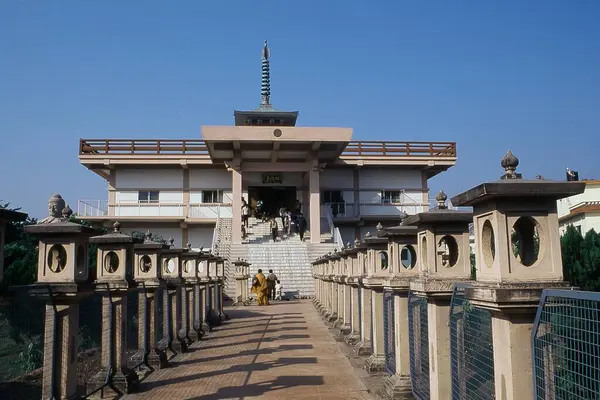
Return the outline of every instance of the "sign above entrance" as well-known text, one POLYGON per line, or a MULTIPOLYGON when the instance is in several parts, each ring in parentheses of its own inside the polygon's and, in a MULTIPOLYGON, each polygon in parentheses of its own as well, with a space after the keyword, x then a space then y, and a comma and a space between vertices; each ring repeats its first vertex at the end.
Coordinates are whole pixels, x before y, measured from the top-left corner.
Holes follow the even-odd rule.
POLYGON ((262 175, 262 180, 263 184, 281 184, 282 182, 282 177, 280 173, 266 173, 262 175))

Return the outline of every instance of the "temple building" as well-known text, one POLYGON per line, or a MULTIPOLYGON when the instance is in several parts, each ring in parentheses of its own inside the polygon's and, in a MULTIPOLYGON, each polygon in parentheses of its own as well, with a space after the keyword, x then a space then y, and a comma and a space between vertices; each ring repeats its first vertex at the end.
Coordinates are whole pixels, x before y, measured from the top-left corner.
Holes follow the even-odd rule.
MULTIPOLYGON (((165 238, 174 237, 176 245, 218 249, 232 257, 242 256, 260 267, 281 270, 281 255, 264 256, 282 246, 290 258, 288 265, 306 264, 306 274, 310 275, 312 253, 322 255, 324 249, 339 247, 375 229, 376 224, 397 221, 402 213, 415 214, 429 209, 428 180, 456 163, 456 143, 450 142, 353 141, 352 128, 309 127, 297 126, 298 111, 280 111, 271 104, 270 53, 266 40, 262 52, 261 102, 258 108, 247 111, 234 111, 234 126, 201 126, 201 137, 185 139, 167 138, 158 140, 126 139, 80 139, 79 159, 81 163, 108 182, 107 199, 79 200, 78 215, 89 222, 107 225, 118 219, 123 231, 150 231, 165 238), (261 199, 263 212, 276 216, 283 207, 295 212, 298 202, 307 222, 307 235, 302 243, 295 234, 270 243, 268 223, 252 218, 244 236, 242 226, 242 199, 246 199, 253 213, 261 199)), ((297 267, 289 272, 299 281, 303 279, 297 267)))

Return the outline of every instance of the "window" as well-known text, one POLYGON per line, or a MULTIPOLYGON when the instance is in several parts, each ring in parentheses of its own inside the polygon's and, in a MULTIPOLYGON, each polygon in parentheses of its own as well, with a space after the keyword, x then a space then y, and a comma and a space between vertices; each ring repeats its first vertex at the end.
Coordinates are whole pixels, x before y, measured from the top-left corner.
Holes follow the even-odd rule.
POLYGON ((159 201, 159 191, 139 191, 138 196, 138 202, 141 203, 158 203, 159 201))
POLYGON ((394 191, 382 190, 380 194, 381 198, 381 202, 384 204, 396 204, 401 203, 401 191, 397 190, 394 191))
POLYGON ((575 226, 575 227, 579 234, 581 234, 581 225, 579 225, 575 226))
POLYGON ((342 193, 341 191, 337 190, 326 190, 324 191, 323 192, 323 202, 326 203, 332 203, 343 202, 342 193))
POLYGON ((205 190, 203 191, 202 192, 202 203, 222 203, 223 201, 223 191, 221 190, 205 190))

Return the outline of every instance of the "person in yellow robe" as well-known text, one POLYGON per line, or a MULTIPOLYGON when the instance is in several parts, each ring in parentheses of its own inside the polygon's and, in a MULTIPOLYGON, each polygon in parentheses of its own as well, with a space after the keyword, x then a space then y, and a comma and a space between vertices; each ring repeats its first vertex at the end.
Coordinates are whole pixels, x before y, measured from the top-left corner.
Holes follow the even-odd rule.
POLYGON ((259 306, 269 305, 268 298, 268 286, 266 276, 262 273, 262 269, 259 269, 258 272, 253 281, 253 284, 251 289, 251 293, 257 293, 257 301, 259 306))

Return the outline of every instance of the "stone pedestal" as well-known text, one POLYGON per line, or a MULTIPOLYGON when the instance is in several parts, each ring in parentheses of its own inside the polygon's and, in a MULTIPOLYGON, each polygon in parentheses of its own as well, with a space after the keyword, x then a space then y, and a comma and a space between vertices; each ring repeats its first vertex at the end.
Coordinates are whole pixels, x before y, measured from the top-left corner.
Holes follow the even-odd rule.
POLYGON ((363 287, 361 291, 362 299, 362 306, 361 310, 362 314, 361 319, 361 340, 356 345, 354 349, 355 353, 360 356, 367 356, 373 353, 372 346, 372 293, 371 289, 363 287))
POLYGON ((409 309, 408 306, 408 290, 400 290, 394 294, 394 306, 395 352, 395 374, 388 377, 385 383, 385 396, 389 399, 406 399, 411 398, 412 394, 410 370, 410 359, 409 328, 407 321, 409 309))
POLYGON ((46 321, 45 325, 42 394, 43 398, 67 399, 75 397, 77 386, 77 340, 79 325, 79 304, 70 298, 56 297, 46 304, 46 321))
POLYGON ((102 297, 102 320, 103 324, 101 346, 101 369, 90 381, 93 388, 103 387, 98 394, 102 397, 107 396, 117 396, 135 392, 139 387, 139 379, 137 374, 127 366, 126 352, 127 348, 127 334, 126 330, 127 312, 127 289, 107 288, 98 292, 102 297))
POLYGON ((188 347, 189 342, 187 340, 182 334, 183 315, 183 287, 179 286, 168 290, 168 297, 170 298, 171 314, 170 324, 171 322, 170 332, 173 338, 171 345, 173 351, 179 354, 186 352, 188 347))
POLYGON ((209 288, 208 284, 204 283, 200 285, 200 308, 202 316, 201 328, 204 333, 212 331, 212 326, 208 323, 208 319, 210 307, 209 294, 208 295, 209 288))
POLYGON ((200 287, 196 282, 191 288, 191 290, 188 294, 188 311, 191 317, 190 320, 190 336, 193 341, 199 341, 204 333, 201 327, 202 321, 201 314, 200 287))
POLYGON ((148 368, 152 370, 161 369, 168 366, 166 355, 164 352, 157 349, 156 330, 157 332, 157 319, 156 287, 152 288, 148 287, 141 290, 138 294, 138 351, 132 356, 131 360, 133 364, 148 368))
POLYGON ((365 361, 365 370, 371 375, 381 375, 385 374, 384 334, 383 325, 383 291, 380 289, 372 289, 372 320, 373 328, 372 349, 372 353, 365 361))
POLYGON ((360 340, 360 328, 359 323, 360 319, 359 312, 359 300, 360 302, 359 293, 359 287, 357 282, 350 287, 351 296, 351 330, 349 334, 345 337, 345 342, 351 346, 355 346, 360 340))

